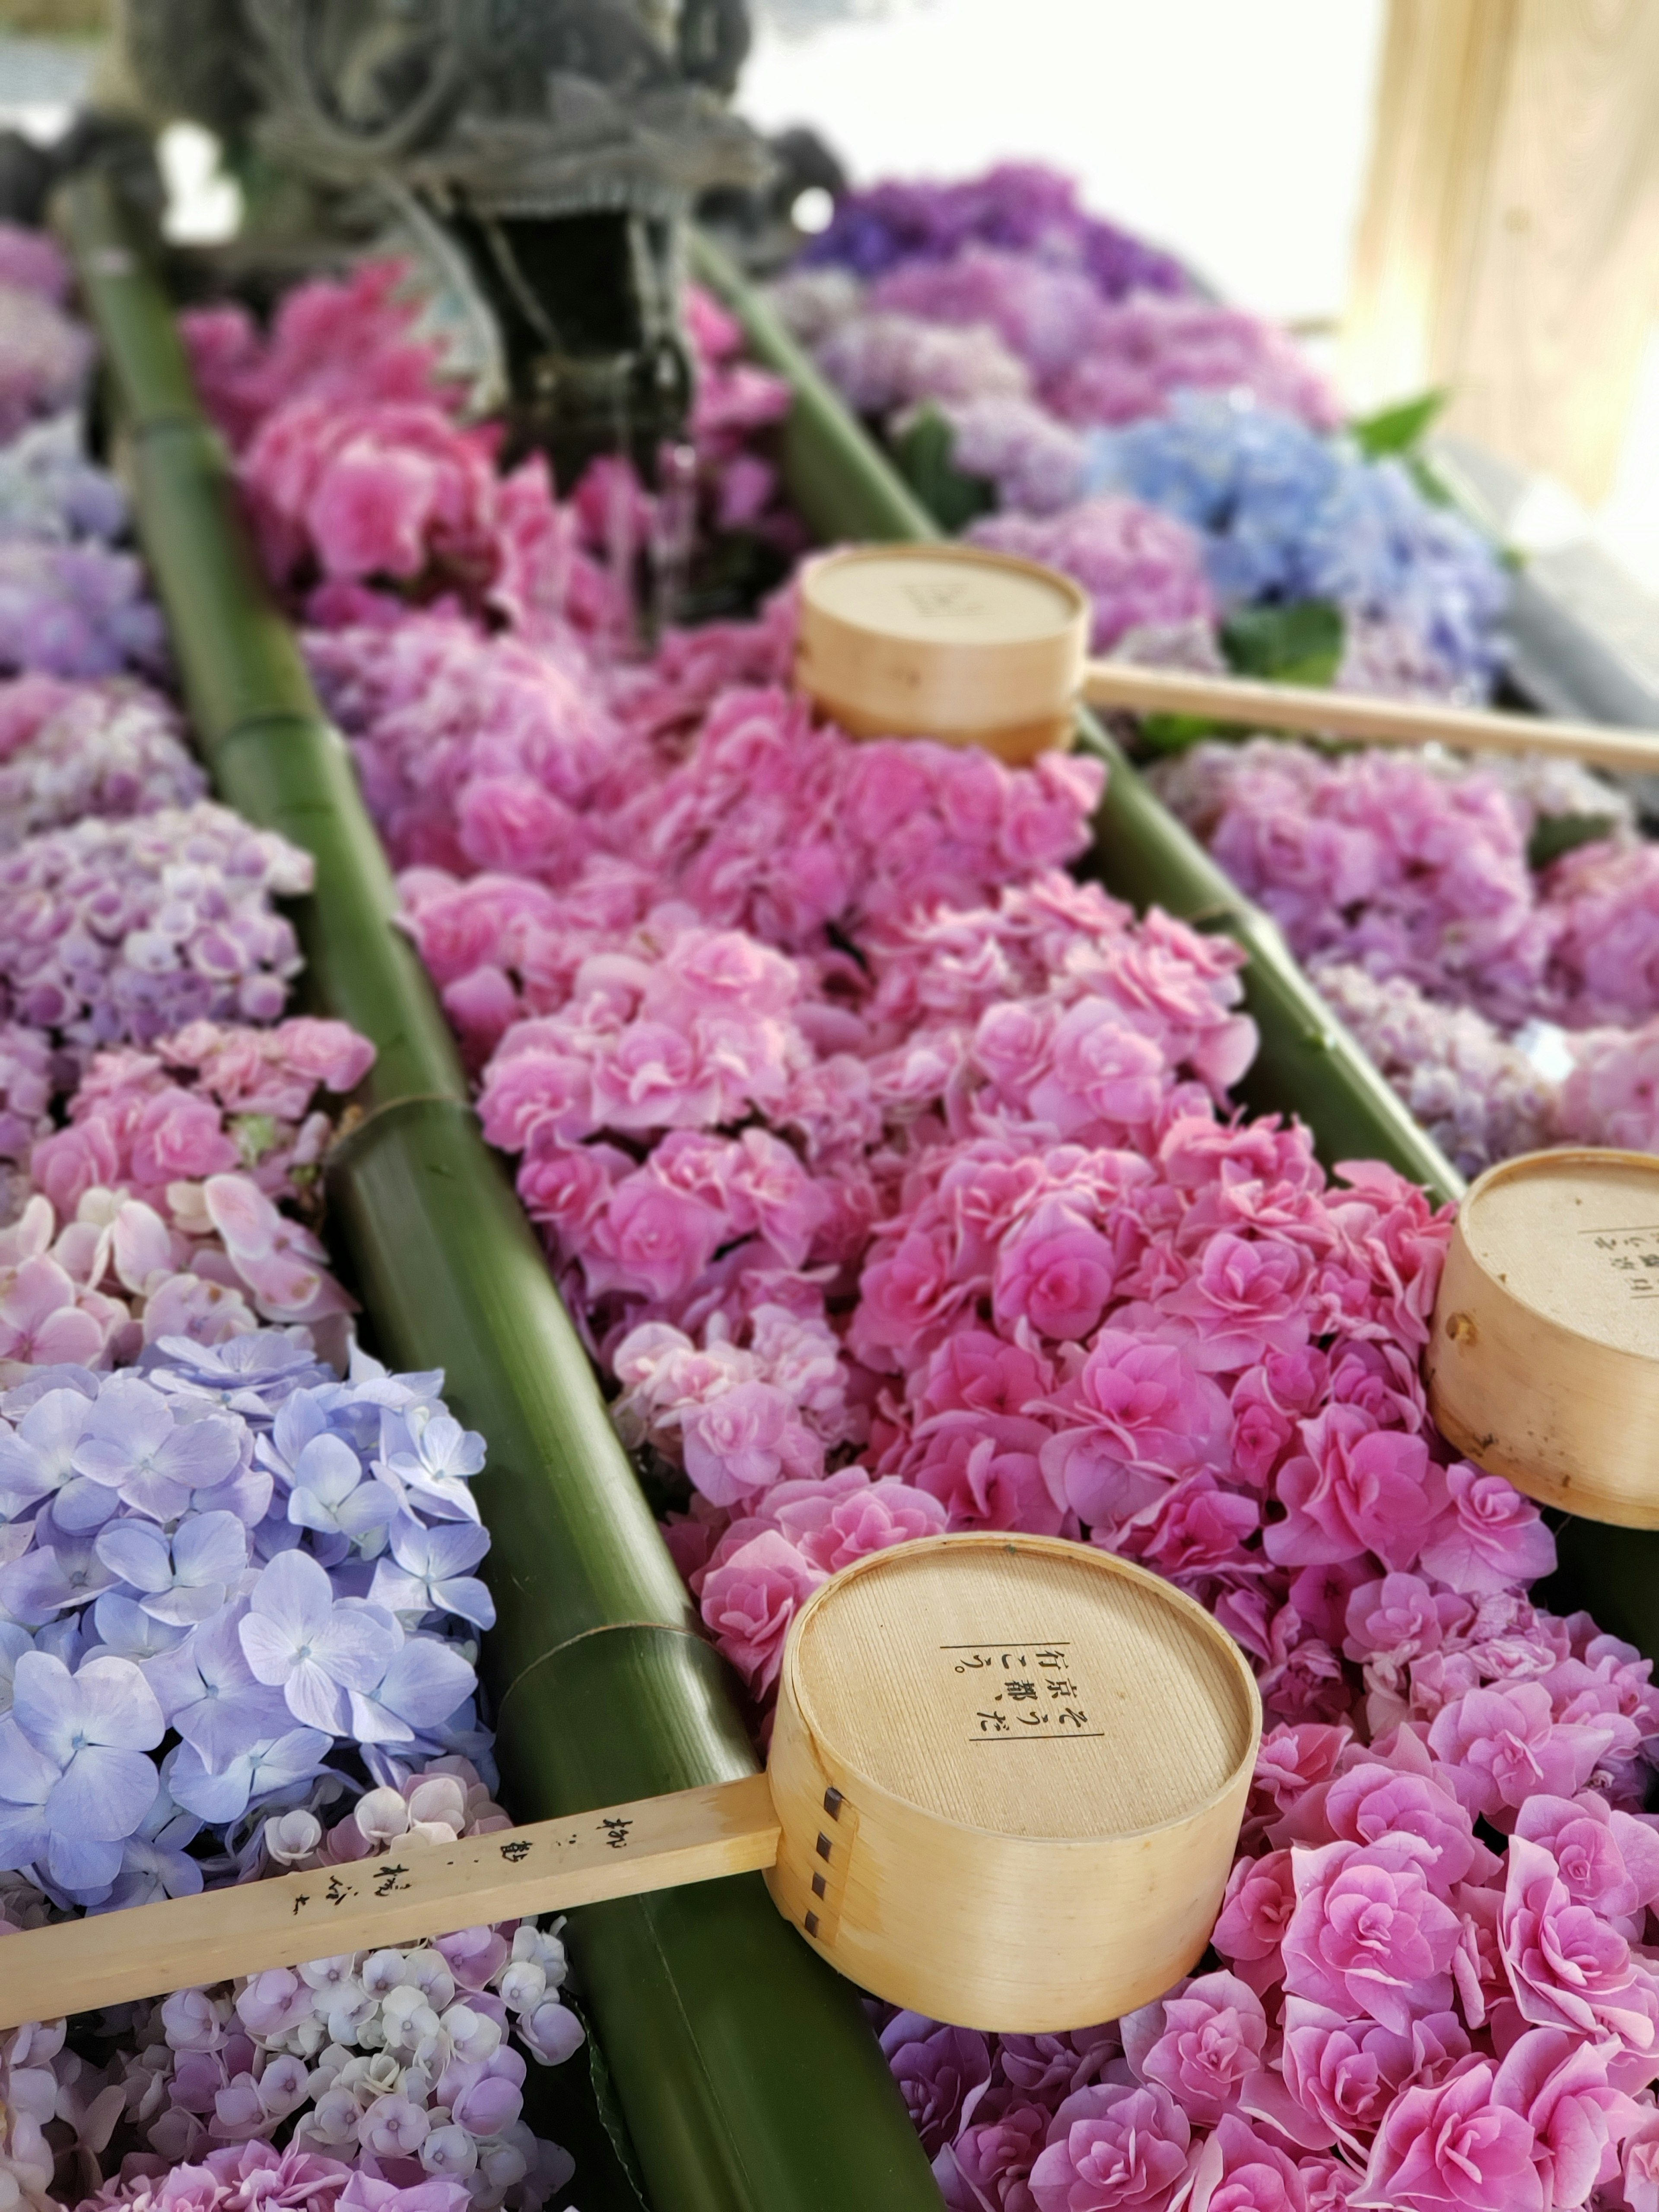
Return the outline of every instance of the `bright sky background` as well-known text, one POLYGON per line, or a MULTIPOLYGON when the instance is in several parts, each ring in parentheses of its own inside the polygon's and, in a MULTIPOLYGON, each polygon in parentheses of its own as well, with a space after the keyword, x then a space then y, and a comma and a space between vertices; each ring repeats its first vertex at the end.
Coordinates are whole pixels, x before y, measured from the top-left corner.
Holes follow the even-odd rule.
MULTIPOLYGON (((862 182, 883 174, 963 176, 1000 157, 1042 157, 1078 175, 1092 209, 1176 250, 1231 300, 1290 321, 1333 321, 1340 315, 1364 184, 1385 0, 750 0, 757 29, 739 104, 765 130, 807 120, 822 131, 862 182)), ((1633 407, 1619 481, 1594 526, 1603 542, 1659 592, 1659 337, 1633 407)), ((87 74, 87 52, 0 36, 0 113, 47 129, 87 74)), ((164 149, 178 236, 212 234, 222 227, 224 187, 210 177, 211 146, 185 126, 164 149)), ((1571 536, 1591 524, 1560 496, 1548 500, 1550 534, 1571 536)))

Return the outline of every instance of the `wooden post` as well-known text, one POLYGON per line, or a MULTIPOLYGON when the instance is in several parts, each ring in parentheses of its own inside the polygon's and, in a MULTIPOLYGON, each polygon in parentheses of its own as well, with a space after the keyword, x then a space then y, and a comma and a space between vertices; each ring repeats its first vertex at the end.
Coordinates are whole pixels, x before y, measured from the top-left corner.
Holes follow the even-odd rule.
POLYGON ((1659 8, 1650 0, 1389 0, 1369 179, 1341 350, 1345 391, 1361 410, 1437 384, 1453 388, 1447 424, 1525 466, 1553 474, 1590 505, 1609 489, 1659 292, 1659 8))

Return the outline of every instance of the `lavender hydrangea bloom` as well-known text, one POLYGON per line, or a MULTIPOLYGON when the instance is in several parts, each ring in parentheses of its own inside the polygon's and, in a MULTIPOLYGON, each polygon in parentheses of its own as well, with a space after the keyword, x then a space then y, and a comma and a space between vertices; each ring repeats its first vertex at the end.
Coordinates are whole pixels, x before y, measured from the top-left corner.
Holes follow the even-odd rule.
POLYGON ((70 678, 113 676, 129 666, 160 674, 167 664, 161 611, 143 594, 142 570, 136 558, 93 542, 65 546, 21 539, 0 543, 0 670, 39 672, 70 678))
POLYGON ((246 1658, 258 1681, 282 1690, 289 1711, 299 1723, 338 1735, 354 1733, 350 1692, 373 1690, 398 1649, 398 1626, 384 1610, 357 1600, 337 1600, 326 1571, 304 1553, 283 1552, 265 1568, 249 1600, 250 1609, 237 1631, 246 1658))
POLYGON ((112 820, 192 804, 205 795, 206 776, 187 749, 173 708, 132 679, 72 684, 37 674, 0 685, 0 849, 12 849, 26 837, 93 817, 112 820))
POLYGON ((76 1389, 58 1389, 46 1393, 24 1413, 15 1426, 0 1419, 0 1517, 10 1520, 27 1511, 73 1480, 73 1457, 93 1409, 94 1399, 76 1389))
POLYGON ((153 1805, 136 1832, 123 1843, 121 1868, 110 1894, 96 1909, 111 1910, 199 1893, 204 1885, 201 1864, 188 1855, 188 1847, 201 1831, 201 1820, 175 1805, 165 1789, 158 1789, 153 1805))
POLYGON ((90 332, 10 267, 0 272, 0 441, 9 442, 34 416, 62 410, 78 398, 93 353, 90 332))
POLYGON ((323 1534, 342 1535, 358 1541, 366 1555, 374 1556, 385 1543, 386 1528, 398 1507, 397 1497, 385 1483, 366 1477, 362 1461, 350 1444, 331 1431, 325 1431, 307 1441, 295 1462, 286 1515, 291 1523, 323 1534))
POLYGON ((155 1523, 137 1518, 124 1519, 103 1528, 95 1543, 99 1557, 136 1593, 140 1609, 164 1625, 185 1627, 209 1620, 223 1608, 248 1561, 247 1532, 240 1520, 229 1511, 216 1510, 193 1515, 180 1524, 171 1538, 155 1523))
POLYGON ((119 1375, 106 1384, 87 1417, 84 1432, 76 1446, 72 1462, 76 1471, 116 1493, 129 1510, 161 1522, 175 1521, 189 1509, 196 1492, 213 1489, 234 1473, 241 1459, 241 1437, 237 1425, 228 1418, 210 1414, 199 1420, 179 1423, 166 1399, 140 1379, 119 1375))
MULTIPOLYGON (((95 1600, 90 1614, 97 1642, 94 1650, 129 1659, 138 1665, 154 1687, 158 1686, 150 1671, 151 1663, 165 1657, 189 1638, 190 1628, 159 1620, 136 1599, 113 1587, 95 1600)), ((162 1696, 163 1709, 171 1714, 167 1698, 162 1696)))
POLYGON ((258 1330, 210 1346, 185 1337, 165 1337, 146 1348, 135 1370, 166 1395, 218 1406, 267 1427, 282 1405, 295 1391, 335 1382, 332 1370, 319 1359, 308 1332, 300 1326, 258 1330))
POLYGON ((29 1632, 19 1624, 0 1620, 0 1716, 9 1713, 11 1707, 15 1664, 23 1653, 33 1649, 33 1639, 29 1632))
POLYGON ((447 1723, 461 1711, 477 1685, 471 1664, 453 1645, 432 1635, 416 1634, 405 1637, 368 1698, 354 1693, 350 1704, 356 1733, 364 1744, 439 1740, 447 1723))
POLYGON ((841 198, 830 225, 802 251, 802 266, 842 265, 870 278, 908 262, 950 259, 971 241, 1030 252, 1054 264, 1079 267, 1087 273, 1102 297, 1114 301, 1138 289, 1177 295, 1190 289, 1185 272, 1174 258, 1110 224, 1090 216, 1080 209, 1073 180, 1039 164, 1005 163, 975 178, 949 185, 889 180, 841 198))
POLYGON ((483 1463, 483 1443, 445 1413, 440 1372, 397 1376, 358 1352, 344 1379, 319 1362, 303 1330, 269 1329, 212 1348, 175 1339, 149 1348, 138 1369, 99 1376, 75 1365, 39 1370, 0 1396, 0 1702, 14 1758, 0 1799, 0 1872, 33 1866, 58 1898, 83 1904, 141 1898, 189 1884, 203 1825, 234 1855, 225 1828, 270 1798, 307 1790, 334 1753, 342 1779, 397 1780, 392 1757, 462 1755, 488 1764, 489 1738, 477 1725, 470 1632, 491 1617, 487 1591, 471 1572, 489 1547, 468 1488, 483 1463), (87 1734, 81 1747, 123 1753, 128 1789, 108 1801, 120 1834, 83 1833, 73 1846, 55 1835, 64 1744, 32 1738, 12 1705, 14 1687, 49 1661, 54 1684, 119 1681, 153 1731, 143 1746, 87 1734), (374 1589, 379 1563, 395 1576, 396 1611, 374 1589), (399 1553, 380 1563, 395 1519, 399 1553), (157 1761, 164 1729, 178 1740, 157 1761))
POLYGON ((0 540, 25 539, 62 543, 86 538, 112 541, 125 531, 128 514, 126 497, 117 479, 87 459, 80 415, 70 411, 38 422, 0 450, 0 540))
POLYGON ((412 1628, 429 1613, 457 1614, 483 1630, 495 1625, 495 1606, 487 1587, 469 1571, 481 1560, 489 1547, 488 1534, 480 1526, 454 1522, 428 1528, 406 1515, 399 1515, 391 1529, 391 1559, 378 1563, 370 1598, 390 1609, 412 1628))
POLYGON ((484 1445, 481 1435, 465 1430, 449 1414, 416 1406, 406 1410, 388 1408, 383 1415, 380 1469, 415 1494, 415 1508, 447 1518, 479 1519, 478 1509, 465 1483, 483 1466, 484 1445))
POLYGON ((75 1674, 51 1655, 35 1650, 21 1655, 15 1667, 12 1714, 0 1727, 0 1861, 18 1867, 42 1863, 52 1883, 71 1893, 101 1890, 119 1873, 122 1843, 137 1830, 158 1792, 156 1768, 147 1754, 161 1743, 165 1727, 160 1704, 137 1666, 114 1657, 88 1659, 75 1674))
POLYGON ((41 1627, 59 1613, 84 1607, 115 1584, 117 1577, 97 1557, 92 1534, 63 1528, 50 1507, 34 1516, 29 1547, 0 1568, 0 1609, 27 1626, 41 1627))
POLYGON ((320 1771, 331 1743, 327 1734, 307 1728, 296 1728, 257 1741, 228 1759, 222 1768, 214 1771, 191 1744, 185 1741, 169 1753, 161 1769, 161 1780, 179 1806, 218 1827, 239 1820, 252 1804, 309 1781, 320 1771))
POLYGON ((273 898, 303 894, 313 876, 311 858, 274 834, 254 831, 226 809, 205 803, 188 809, 167 809, 127 821, 88 820, 29 839, 0 859, 0 1018, 15 1018, 82 1048, 154 1041, 198 1018, 270 1021, 281 1012, 300 958, 291 925, 272 909, 273 898))

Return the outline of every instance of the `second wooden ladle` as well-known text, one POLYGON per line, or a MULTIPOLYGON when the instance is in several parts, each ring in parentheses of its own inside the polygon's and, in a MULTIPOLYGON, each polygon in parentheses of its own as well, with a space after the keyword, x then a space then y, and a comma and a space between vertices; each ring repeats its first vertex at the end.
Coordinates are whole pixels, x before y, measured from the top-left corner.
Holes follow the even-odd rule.
POLYGON ((1659 733, 1154 668, 1087 654, 1091 610, 1087 593, 1062 573, 1016 557, 955 544, 898 544, 838 550, 804 566, 796 672, 798 685, 854 736, 913 735, 981 746, 1017 764, 1070 741, 1077 705, 1202 718, 1252 729, 1291 731, 1366 744, 1553 754, 1631 774, 1659 773, 1659 733))

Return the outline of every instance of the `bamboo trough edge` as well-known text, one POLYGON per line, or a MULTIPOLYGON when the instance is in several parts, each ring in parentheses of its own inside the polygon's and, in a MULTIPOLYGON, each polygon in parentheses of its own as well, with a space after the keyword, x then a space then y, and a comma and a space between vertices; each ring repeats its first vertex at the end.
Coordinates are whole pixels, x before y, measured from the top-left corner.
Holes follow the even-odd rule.
MULTIPOLYGON (((410 1113, 376 1115, 329 1187, 332 1222, 356 1264, 359 1289, 388 1356, 408 1367, 446 1366, 452 1410, 489 1434, 490 1466, 480 1480, 501 1618, 484 1653, 518 1685, 497 1745, 520 1809, 556 1814, 752 1776, 757 1764, 719 1655, 685 1632, 691 1611, 516 1196, 478 1131, 443 1014, 407 940, 393 927, 386 859, 294 646, 258 576, 233 497, 228 461, 202 414, 164 295, 109 179, 87 174, 61 193, 57 208, 102 346, 135 488, 135 514, 168 621, 192 722, 222 794, 249 817, 318 851, 318 884, 296 916, 322 1009, 364 1028, 380 1050, 363 1104, 407 1103, 410 1113)), ((784 1925, 758 1880, 747 1876, 586 1906, 572 1929, 591 2014, 656 2212, 832 2212, 850 2201, 875 2212, 928 2212, 938 2192, 904 2104, 854 1992, 784 1925)))

